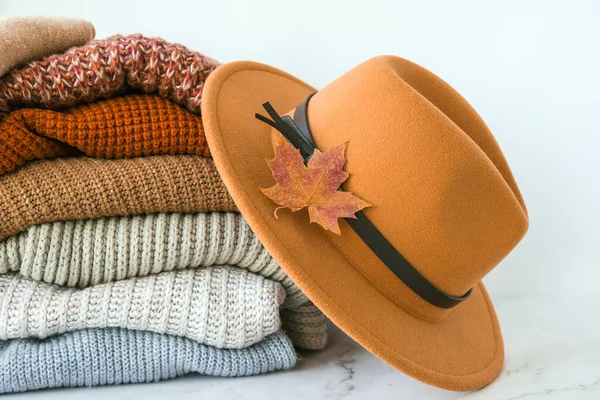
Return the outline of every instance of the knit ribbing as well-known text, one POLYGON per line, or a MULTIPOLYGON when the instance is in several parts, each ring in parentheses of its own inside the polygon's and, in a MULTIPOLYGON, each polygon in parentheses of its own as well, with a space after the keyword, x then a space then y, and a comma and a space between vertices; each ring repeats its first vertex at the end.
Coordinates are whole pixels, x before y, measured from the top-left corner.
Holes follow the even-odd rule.
POLYGON ((0 20, 0 77, 4 75, 12 68, 26 63, 33 60, 42 58, 57 53, 62 52, 73 46, 81 46, 95 37, 95 30, 92 24, 84 20, 68 18, 21 16, 2 16, 0 20))
POLYGON ((0 123, 0 174, 13 170, 32 160, 78 155, 83 154, 96 158, 127 158, 157 155, 180 154, 197 155, 206 157, 210 156, 202 124, 200 118, 170 101, 157 96, 143 95, 132 95, 105 100, 73 108, 60 112, 36 109, 24 109, 13 112, 0 123))
POLYGON ((291 368, 296 364, 296 356, 289 340, 281 331, 268 336, 261 342, 243 349, 216 349, 185 338, 146 332, 110 328, 106 329, 90 329, 64 334, 41 341, 29 339, 14 340, 0 343, 0 393, 9 393, 33 390, 66 387, 87 387, 105 385, 154 382, 194 373, 224 377, 240 377, 291 368))
POLYGON ((206 78, 217 66, 217 62, 196 52, 192 52, 182 45, 169 43, 159 38, 148 38, 138 34, 129 36, 114 36, 103 40, 93 41, 86 45, 68 50, 66 53, 54 55, 13 71, 0 80, 0 119, 14 109, 25 107, 58 109, 109 97, 133 89, 147 93, 156 93, 160 96, 172 100, 193 112, 199 114, 204 83, 206 78))
POLYGON ((86 158, 47 160, 29 163, 18 170, 0 177, 0 241, 23 230, 30 226, 52 221, 96 218, 106 216, 119 216, 163 212, 237 211, 235 205, 221 179, 211 159, 195 156, 155 156, 121 160, 102 160, 86 158))
POLYGON ((265 249, 239 213, 197 213, 193 214, 163 213, 121 217, 102 218, 91 220, 61 221, 32 226, 25 231, 0 243, 0 273, 15 272, 35 280, 71 287, 86 287, 160 272, 217 265, 232 265, 245 268, 264 277, 281 283, 286 289, 287 296, 284 307, 293 308, 308 301, 306 297, 284 272, 265 249))
POLYGON ((102 218, 93 220, 63 221, 32 226, 22 233, 11 237, 0 243, 0 273, 15 272, 35 280, 72 287, 84 287, 166 271, 225 264, 245 268, 266 278, 279 282, 285 287, 287 295, 281 313, 283 327, 293 339, 295 345, 302 348, 317 349, 324 347, 326 340, 325 318, 283 271, 262 245, 239 213, 216 213, 176 214, 154 214, 125 217, 102 218))
POLYGON ((163 273, 140 278, 133 278, 83 289, 66 288, 35 281, 13 274, 0 276, 0 340, 34 337, 43 338, 62 333, 88 328, 116 327, 164 333, 188 338, 204 344, 219 348, 243 348, 256 343, 280 329, 279 307, 285 299, 285 291, 280 284, 237 267, 210 267, 163 273))

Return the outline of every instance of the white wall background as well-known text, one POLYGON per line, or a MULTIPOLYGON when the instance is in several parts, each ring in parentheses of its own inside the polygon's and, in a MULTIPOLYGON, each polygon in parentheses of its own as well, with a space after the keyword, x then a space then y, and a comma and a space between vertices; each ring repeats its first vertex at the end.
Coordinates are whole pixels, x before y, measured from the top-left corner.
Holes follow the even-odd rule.
POLYGON ((485 280, 493 296, 530 295, 534 296, 590 294, 600 290, 600 2, 591 0, 569 1, 428 1, 278 0, 224 1, 146 0, 142 1, 28 0, 0 0, 0 14, 30 14, 74 16, 86 18, 96 24, 98 38, 118 33, 143 33, 182 43, 223 62, 246 59, 268 63, 286 70, 319 87, 369 57, 385 53, 396 54, 421 64, 444 78, 468 99, 481 114, 497 137, 521 188, 530 212, 531 228, 523 243, 485 280))

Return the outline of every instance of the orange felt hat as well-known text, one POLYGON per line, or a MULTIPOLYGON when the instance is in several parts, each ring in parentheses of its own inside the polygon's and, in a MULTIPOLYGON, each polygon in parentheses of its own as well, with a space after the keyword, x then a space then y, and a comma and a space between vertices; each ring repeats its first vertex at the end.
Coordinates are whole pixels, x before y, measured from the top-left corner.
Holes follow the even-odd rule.
POLYGON ((296 283, 332 321, 371 352, 399 370, 426 383, 451 390, 468 391, 488 385, 500 372, 504 358, 503 342, 497 318, 481 279, 513 249, 529 227, 525 204, 501 150, 485 124, 465 99, 433 73, 407 60, 385 55, 362 63, 317 92, 311 86, 276 68, 252 62, 235 62, 221 66, 210 75, 204 89, 202 112, 207 140, 218 169, 232 197, 260 240, 296 283), (273 137, 281 132, 288 138, 300 135, 301 153, 305 145, 324 151, 347 142, 345 170, 351 175, 342 187, 375 206, 365 209, 356 220, 340 220, 340 237, 310 223, 306 212, 280 212, 277 221, 273 214, 276 205, 260 191, 275 184, 266 159, 273 158, 273 137), (256 119, 255 113, 265 114, 264 103, 269 101, 272 121, 256 119), (275 110, 289 115, 283 118, 273 114, 275 110))

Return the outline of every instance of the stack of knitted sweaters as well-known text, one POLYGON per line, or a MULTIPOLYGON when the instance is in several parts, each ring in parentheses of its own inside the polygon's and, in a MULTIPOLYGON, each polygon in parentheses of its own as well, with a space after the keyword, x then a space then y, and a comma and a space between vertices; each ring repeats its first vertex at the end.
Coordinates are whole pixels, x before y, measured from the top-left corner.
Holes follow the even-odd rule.
POLYGON ((0 81, 0 394, 46 388, 148 382, 194 373, 231 377, 264 373, 295 366, 296 348, 321 349, 326 341, 324 317, 265 250, 236 209, 211 160, 202 125, 200 109, 204 79, 219 65, 213 60, 179 45, 134 34, 89 42, 82 36, 80 46, 10 70, 0 81))

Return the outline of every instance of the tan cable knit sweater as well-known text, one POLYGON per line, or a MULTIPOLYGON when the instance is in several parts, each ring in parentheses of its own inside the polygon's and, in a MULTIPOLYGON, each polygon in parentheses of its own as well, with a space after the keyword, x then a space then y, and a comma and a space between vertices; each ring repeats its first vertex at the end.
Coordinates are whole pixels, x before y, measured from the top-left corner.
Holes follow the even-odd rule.
POLYGON ((63 288, 10 274, 0 276, 0 340, 34 337, 41 338, 87 328, 101 328, 114 327, 156 332, 185 337, 207 345, 219 348, 245 348, 260 341, 280 328, 279 307, 284 300, 285 292, 280 284, 240 268, 230 267, 210 267, 170 272, 139 278, 133 278, 83 289, 63 288))
POLYGON ((236 207, 221 179, 212 160, 197 156, 155 156, 125 160, 103 160, 87 158, 75 158, 37 161, 28 164, 16 171, 0 176, 0 241, 33 225, 62 220, 97 218, 107 216, 120 216, 161 212, 237 211, 236 207))

